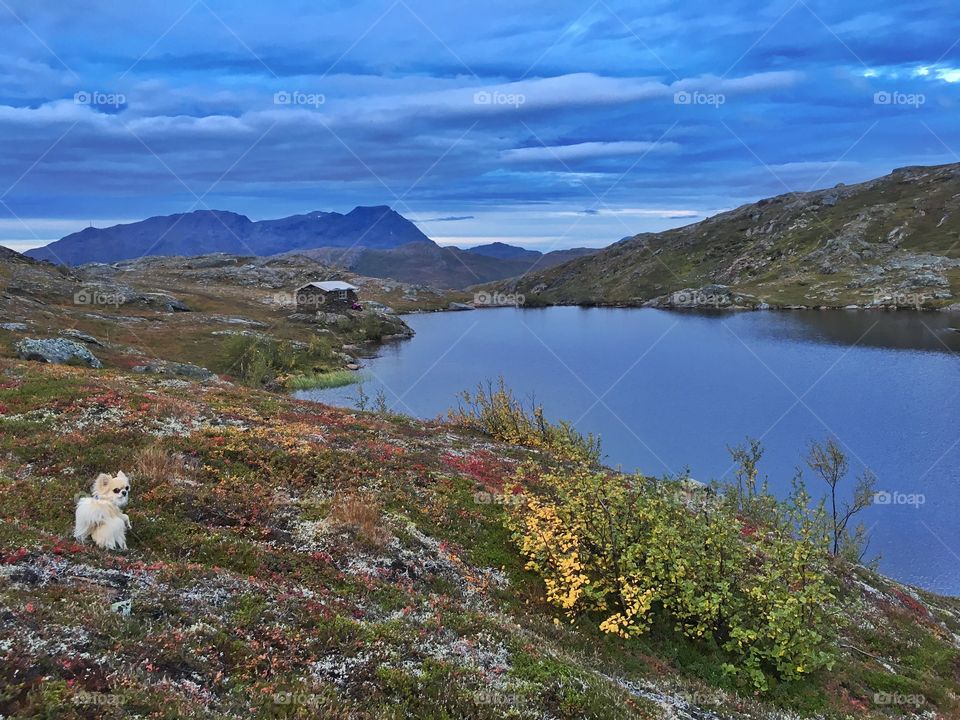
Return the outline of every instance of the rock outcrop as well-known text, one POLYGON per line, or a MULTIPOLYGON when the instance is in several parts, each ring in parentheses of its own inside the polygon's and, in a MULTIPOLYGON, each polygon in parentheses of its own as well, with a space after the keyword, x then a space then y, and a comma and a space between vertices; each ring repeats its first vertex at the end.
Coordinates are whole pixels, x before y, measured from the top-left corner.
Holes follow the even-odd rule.
POLYGON ((22 359, 55 364, 81 364, 93 368, 102 368, 102 362, 83 345, 75 341, 60 338, 50 339, 36 339, 28 338, 18 342, 15 347, 18 357, 22 359))

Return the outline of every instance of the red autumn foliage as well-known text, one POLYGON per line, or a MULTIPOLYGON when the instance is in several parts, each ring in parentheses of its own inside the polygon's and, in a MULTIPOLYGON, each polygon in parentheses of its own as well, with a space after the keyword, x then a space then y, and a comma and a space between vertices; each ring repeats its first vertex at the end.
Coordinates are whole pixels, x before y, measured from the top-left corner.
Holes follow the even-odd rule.
POLYGON ((512 475, 514 468, 510 463, 505 462, 486 450, 478 450, 474 454, 462 457, 450 454, 443 456, 443 462, 447 465, 472 478, 492 491, 501 491, 508 476, 512 475))
POLYGON ((2 560, 3 564, 14 564, 25 558, 30 552, 25 548, 21 547, 15 551, 4 556, 2 560))
POLYGON ((909 595, 899 590, 895 589, 891 592, 907 610, 920 617, 927 618, 929 617, 929 613, 926 607, 909 595))

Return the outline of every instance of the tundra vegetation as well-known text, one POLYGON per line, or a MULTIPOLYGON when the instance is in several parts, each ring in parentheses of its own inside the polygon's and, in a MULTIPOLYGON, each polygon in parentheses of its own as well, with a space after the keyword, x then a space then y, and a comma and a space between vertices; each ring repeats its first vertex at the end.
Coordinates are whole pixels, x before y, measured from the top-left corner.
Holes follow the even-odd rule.
POLYGON ((689 482, 614 473, 598 465, 600 450, 596 439, 582 437, 566 423, 546 421, 542 407, 532 402, 528 411, 499 379, 462 396, 461 405, 451 417, 505 441, 548 448, 570 463, 561 472, 540 473, 535 466, 523 467, 517 481, 507 486, 506 521, 529 569, 543 578, 546 600, 559 608, 569 620, 585 614, 598 618, 600 630, 627 639, 646 633, 653 623, 667 624, 692 640, 706 642, 730 657, 722 665, 724 674, 759 691, 769 690, 771 679, 792 680, 834 665, 832 615, 837 609, 827 569, 831 554, 860 559, 863 530, 852 535, 845 530, 852 516, 869 504, 874 485, 868 475, 856 485, 853 503, 837 509, 848 462, 835 439, 810 445, 807 463, 829 486, 829 520, 822 501, 814 505, 801 477, 794 478, 792 494, 784 501, 778 500, 759 476, 762 445, 754 439, 730 451, 736 466, 737 485, 701 489, 689 482))
POLYGON ((801 484, 787 500, 768 499, 757 474, 756 513, 730 488, 698 489, 688 481, 623 475, 599 465, 597 445, 489 387, 481 407, 462 406, 449 420, 424 422, 393 414, 333 408, 214 378, 202 381, 26 362, 0 358, 0 713, 6 717, 107 718, 630 718, 706 717, 821 718, 957 717, 960 602, 897 584, 831 550, 827 509, 805 497, 801 484), (122 469, 132 476, 130 550, 113 554, 70 540, 73 502, 99 471, 122 469))

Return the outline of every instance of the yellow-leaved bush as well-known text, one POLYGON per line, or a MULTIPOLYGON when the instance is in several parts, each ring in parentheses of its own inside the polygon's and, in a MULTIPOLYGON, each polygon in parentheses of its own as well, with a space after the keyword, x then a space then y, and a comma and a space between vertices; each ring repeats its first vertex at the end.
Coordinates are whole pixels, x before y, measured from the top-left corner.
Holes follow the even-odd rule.
POLYGON ((534 448, 549 449, 554 456, 565 460, 579 462, 589 465, 598 464, 600 457, 599 440, 592 435, 582 435, 566 421, 551 422, 546 417, 542 406, 531 400, 528 407, 514 396, 501 376, 496 385, 492 382, 479 384, 474 392, 466 391, 460 394, 460 401, 457 409, 448 412, 448 419, 452 422, 482 432, 505 442, 534 448))
POLYGON ((601 630, 626 638, 644 633, 654 622, 666 623, 687 636, 716 644, 730 654, 724 670, 761 690, 768 688, 768 675, 793 679, 830 664, 826 615, 833 597, 826 579, 821 519, 806 507, 807 498, 799 486, 794 505, 783 504, 780 520, 758 529, 741 519, 734 504, 705 490, 694 491, 682 483, 580 467, 540 476, 530 483, 524 476, 510 489, 520 500, 507 505, 507 520, 529 568, 544 580, 547 600, 573 618, 587 612, 598 615, 601 630))

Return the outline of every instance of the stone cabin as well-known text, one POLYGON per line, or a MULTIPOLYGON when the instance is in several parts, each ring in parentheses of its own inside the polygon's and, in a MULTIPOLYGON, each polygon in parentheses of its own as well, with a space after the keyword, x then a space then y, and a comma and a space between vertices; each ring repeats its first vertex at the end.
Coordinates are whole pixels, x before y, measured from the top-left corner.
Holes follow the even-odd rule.
POLYGON ((296 306, 298 312, 315 312, 320 311, 331 312, 350 309, 358 302, 357 287, 349 283, 341 281, 309 282, 296 290, 296 306))

